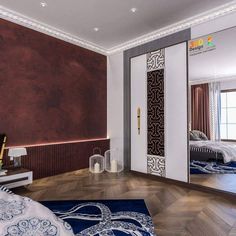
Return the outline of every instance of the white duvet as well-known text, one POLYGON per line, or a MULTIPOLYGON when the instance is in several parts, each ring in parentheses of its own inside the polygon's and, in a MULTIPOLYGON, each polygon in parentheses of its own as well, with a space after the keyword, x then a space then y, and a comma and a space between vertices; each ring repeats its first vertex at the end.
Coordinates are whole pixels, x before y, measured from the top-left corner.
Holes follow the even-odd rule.
POLYGON ((206 148, 213 151, 222 153, 222 155, 224 159, 224 163, 233 162, 231 161, 236 161, 236 145, 232 143, 223 142, 205 141, 190 141, 190 145, 194 147, 201 148, 206 148))
POLYGON ((0 235, 3 236, 70 236, 74 235, 70 225, 55 216, 50 210, 39 203, 27 198, 12 194, 7 193, 0 190, 0 235))

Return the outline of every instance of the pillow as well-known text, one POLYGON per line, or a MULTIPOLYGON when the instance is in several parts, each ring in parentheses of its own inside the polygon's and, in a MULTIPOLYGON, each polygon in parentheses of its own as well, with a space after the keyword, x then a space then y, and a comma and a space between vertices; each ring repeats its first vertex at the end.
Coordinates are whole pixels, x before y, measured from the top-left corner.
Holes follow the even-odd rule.
POLYGON ((190 140, 193 141, 201 141, 201 139, 195 134, 191 131, 190 132, 190 140))
POLYGON ((204 133, 199 131, 199 136, 202 140, 207 141, 208 139, 208 138, 204 133))
POLYGON ((193 130, 191 131, 190 132, 190 140, 193 141, 204 141, 208 140, 207 136, 202 132, 198 130, 193 130))

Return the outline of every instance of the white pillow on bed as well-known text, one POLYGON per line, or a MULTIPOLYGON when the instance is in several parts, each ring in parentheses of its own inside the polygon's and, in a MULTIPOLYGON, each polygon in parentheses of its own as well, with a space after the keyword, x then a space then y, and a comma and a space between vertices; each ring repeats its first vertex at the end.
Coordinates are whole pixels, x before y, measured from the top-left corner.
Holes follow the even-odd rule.
POLYGON ((29 235, 52 236, 74 236, 71 226, 67 223, 58 218, 47 208, 39 203, 28 198, 19 196, 14 194, 9 194, 4 189, 0 190, 0 236, 15 236, 20 235, 24 236, 29 235))

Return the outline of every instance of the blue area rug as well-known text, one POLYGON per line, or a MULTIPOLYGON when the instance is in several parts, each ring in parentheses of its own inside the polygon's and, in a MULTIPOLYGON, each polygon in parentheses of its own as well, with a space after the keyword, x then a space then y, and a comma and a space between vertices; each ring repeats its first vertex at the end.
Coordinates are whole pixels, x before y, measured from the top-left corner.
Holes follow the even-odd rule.
POLYGON ((73 201, 48 201, 40 202, 51 210, 60 218, 64 220, 72 226, 75 235, 82 236, 126 236, 130 235, 135 236, 155 236, 152 220, 145 204, 144 200, 116 200, 82 201, 75 200, 73 201))
POLYGON ((212 162, 195 161, 191 161, 190 166, 190 174, 236 174, 236 162, 231 162, 227 164, 212 162))

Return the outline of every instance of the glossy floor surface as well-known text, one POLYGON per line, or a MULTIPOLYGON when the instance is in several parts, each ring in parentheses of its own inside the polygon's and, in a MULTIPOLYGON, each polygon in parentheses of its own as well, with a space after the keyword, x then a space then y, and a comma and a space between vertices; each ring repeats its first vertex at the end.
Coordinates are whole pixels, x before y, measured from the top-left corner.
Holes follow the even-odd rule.
POLYGON ((190 176, 191 182, 192 183, 204 186, 221 190, 229 192, 236 193, 236 174, 195 174, 190 176))

